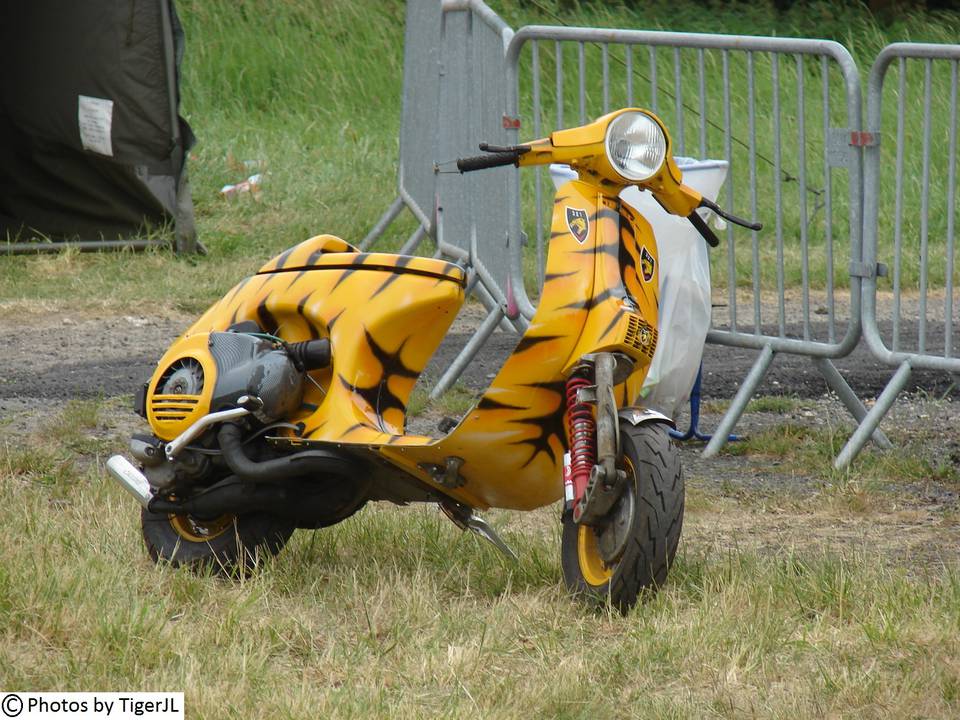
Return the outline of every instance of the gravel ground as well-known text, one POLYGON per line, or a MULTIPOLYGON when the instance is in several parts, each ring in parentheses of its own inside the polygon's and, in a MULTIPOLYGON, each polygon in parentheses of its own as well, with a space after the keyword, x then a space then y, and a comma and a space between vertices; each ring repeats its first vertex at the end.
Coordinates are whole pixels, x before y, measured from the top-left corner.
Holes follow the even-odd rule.
MULTIPOLYGON (((122 315, 106 317, 68 313, 41 312, 29 318, 9 316, 0 318, 0 331, 9 339, 0 355, 0 414, 24 400, 107 397, 131 393, 151 374, 154 364, 165 349, 193 319, 187 315, 165 314, 153 317, 122 315)), ((704 353, 704 398, 731 398, 757 356, 757 351, 707 344, 704 353)), ((757 394, 821 397, 827 389, 815 366, 806 358, 782 354, 775 359, 757 394)), ((862 342, 850 355, 835 364, 861 398, 876 397, 890 379, 894 370, 874 359, 862 342)), ((476 391, 486 386, 518 341, 517 335, 497 331, 464 374, 461 382, 476 391)), ((482 308, 472 304, 466 307, 428 366, 426 379, 438 377, 460 350, 483 317, 482 308)), ((954 379, 946 373, 915 371, 906 391, 942 395, 950 389, 954 379)), ((787 334, 802 338, 803 324, 795 303, 790 303, 791 314, 787 316, 787 334)), ((943 346, 944 324, 931 321, 928 331, 928 346, 935 349, 943 346)), ((917 322, 905 321, 900 328, 904 337, 916 336, 917 322)), ((811 323, 813 337, 826 337, 826 322, 811 323)), ((776 313, 776 306, 764 303, 764 317, 776 313)), ((764 332, 776 334, 777 325, 763 325, 764 332)), ((880 329, 888 331, 890 320, 882 320, 880 329)), ((812 298, 811 305, 819 308, 820 298, 812 298)))

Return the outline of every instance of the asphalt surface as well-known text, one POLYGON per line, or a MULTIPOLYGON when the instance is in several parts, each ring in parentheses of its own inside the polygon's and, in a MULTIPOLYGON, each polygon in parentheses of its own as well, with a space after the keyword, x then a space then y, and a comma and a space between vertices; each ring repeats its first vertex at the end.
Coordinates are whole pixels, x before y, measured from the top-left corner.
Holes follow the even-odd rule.
MULTIPOLYGON (((96 335, 83 326, 51 327, 33 332, 23 331, 8 339, 0 353, 0 399, 17 398, 56 399, 107 397, 133 393, 150 375, 158 358, 185 325, 185 319, 149 321, 135 325, 115 323, 96 335)), ((723 399, 734 395, 758 355, 757 351, 707 344, 704 354, 703 397, 723 399)), ((828 391, 820 374, 809 358, 778 353, 758 390, 760 395, 789 395, 803 398, 820 397, 828 391)), ((838 369, 861 398, 877 397, 896 369, 877 362, 862 343, 852 354, 835 362, 838 369)), ((517 335, 496 332, 466 370, 461 380, 472 390, 485 388, 518 341, 517 335)), ((427 380, 438 377, 471 336, 463 332, 449 334, 427 367, 427 380)), ((953 377, 944 372, 914 371, 906 391, 922 391, 938 396, 952 390, 953 377)), ((930 327, 929 347, 942 347, 942 328, 930 327)), ((908 325, 903 329, 906 337, 912 330, 908 325)), ((788 327, 788 334, 800 329, 788 327)))

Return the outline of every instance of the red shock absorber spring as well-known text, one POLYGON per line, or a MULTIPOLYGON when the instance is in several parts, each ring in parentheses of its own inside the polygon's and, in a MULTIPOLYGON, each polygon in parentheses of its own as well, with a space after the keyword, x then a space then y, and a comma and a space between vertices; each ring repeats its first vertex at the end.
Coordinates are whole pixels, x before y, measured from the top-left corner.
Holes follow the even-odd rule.
POLYGON ((573 506, 575 507, 582 499, 593 467, 596 463, 596 424, 589 404, 578 401, 578 389, 591 386, 591 382, 586 378, 574 376, 566 382, 567 420, 571 462, 571 471, 574 490, 573 506))

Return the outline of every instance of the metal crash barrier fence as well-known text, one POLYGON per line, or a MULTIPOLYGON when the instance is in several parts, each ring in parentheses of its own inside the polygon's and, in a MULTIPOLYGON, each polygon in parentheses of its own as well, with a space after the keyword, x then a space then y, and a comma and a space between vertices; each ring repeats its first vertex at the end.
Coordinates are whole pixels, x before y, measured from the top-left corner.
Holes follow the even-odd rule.
POLYGON ((542 281, 552 191, 544 170, 521 174, 511 167, 462 177, 451 168, 454 157, 475 154, 478 141, 511 144, 584 122, 625 104, 647 106, 661 116, 673 135, 675 154, 727 160, 730 171, 718 202, 734 212, 766 223, 761 233, 726 228, 726 246, 711 253, 715 311, 707 342, 760 351, 704 453, 714 456, 729 435, 778 352, 807 357, 860 424, 834 464, 847 465, 871 438, 884 448, 891 445, 877 428, 915 368, 960 372, 953 336, 957 126, 957 69, 960 45, 895 44, 883 50, 869 75, 867 128, 862 126, 859 70, 849 52, 835 41, 536 26, 514 32, 480 0, 412 0, 408 3, 398 197, 361 245, 368 248, 406 206, 420 223, 400 252, 417 253, 429 235, 435 242, 436 253, 460 262, 468 269, 469 284, 489 313, 430 394, 434 397, 448 389, 497 328, 522 331, 535 311, 533 300, 542 281), (874 357, 898 370, 869 413, 833 364, 857 347, 862 334, 874 357), (895 60, 898 74, 897 102, 883 106, 884 79, 895 60), (881 119, 897 128, 896 135, 880 135, 881 119), (916 87, 922 100, 909 102, 907 90, 916 87), (905 178, 921 177, 915 188, 905 178), (907 79, 913 65, 922 69, 907 79))
POLYGON ((892 406, 915 368, 960 373, 960 358, 954 345, 955 242, 957 195, 958 64, 960 60, 960 45, 944 45, 897 43, 883 49, 870 70, 867 91, 867 141, 865 150, 864 231, 863 336, 874 357, 897 370, 834 462, 838 468, 849 464, 892 406), (895 74, 896 88, 886 88, 885 80, 895 74), (890 102, 884 103, 884 90, 890 102))
POLYGON ((484 305, 489 314, 429 393, 434 399, 450 388, 497 327, 521 333, 528 323, 508 305, 503 289, 509 269, 507 249, 507 217, 502 209, 508 205, 506 169, 461 176, 451 161, 458 157, 475 154, 478 142, 503 142, 504 132, 501 121, 506 79, 503 70, 503 56, 513 31, 481 0, 413 0, 407 3, 398 196, 360 245, 362 250, 372 246, 406 207, 418 221, 418 227, 398 251, 402 254, 418 253, 428 236, 435 241, 435 255, 461 263, 468 272, 468 288, 484 305))
MULTIPOLYGON (((861 264, 861 95, 858 67, 846 49, 832 41, 560 27, 530 26, 516 32, 507 51, 508 96, 506 118, 514 142, 543 136, 556 129, 579 124, 618 106, 639 104, 657 111, 674 137, 676 154, 724 158, 731 167, 720 202, 735 212, 766 223, 764 230, 746 236, 727 225, 725 247, 712 256, 714 285, 723 291, 724 312, 715 312, 707 342, 761 351, 703 454, 710 457, 722 447, 778 352, 807 356, 858 422, 868 413, 831 361, 849 355, 860 338, 861 264)), ((529 318, 535 310, 526 289, 522 225, 534 228, 538 274, 542 272, 547 212, 542 179, 525 188, 515 171, 511 175, 511 275, 507 295, 516 297, 522 313, 529 318)), ((889 447, 879 430, 874 440, 889 447)))

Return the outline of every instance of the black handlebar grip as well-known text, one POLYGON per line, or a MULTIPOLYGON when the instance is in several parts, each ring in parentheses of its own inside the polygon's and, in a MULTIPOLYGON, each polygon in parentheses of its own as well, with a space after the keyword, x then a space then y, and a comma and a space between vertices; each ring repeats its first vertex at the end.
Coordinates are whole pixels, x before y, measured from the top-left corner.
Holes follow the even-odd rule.
POLYGON ((698 231, 710 247, 717 247, 719 244, 719 239, 713 231, 695 210, 688 216, 688 219, 698 231))
POLYGON ((514 152, 507 153, 491 153, 483 155, 458 159, 456 162, 458 170, 462 173, 483 169, 511 165, 515 165, 518 158, 518 153, 514 152))

